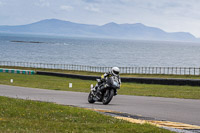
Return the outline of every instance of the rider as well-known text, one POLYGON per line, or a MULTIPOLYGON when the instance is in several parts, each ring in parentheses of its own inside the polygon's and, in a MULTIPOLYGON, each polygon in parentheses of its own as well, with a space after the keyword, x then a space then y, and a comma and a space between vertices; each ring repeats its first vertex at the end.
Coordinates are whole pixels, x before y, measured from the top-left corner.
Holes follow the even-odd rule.
MULTIPOLYGON (((117 76, 117 77, 119 80, 120 86, 121 84, 121 80, 119 75, 120 71, 121 70, 117 67, 113 67, 111 70, 111 71, 108 72, 101 76, 101 78, 100 82, 97 83, 99 84, 95 86, 95 90, 99 91, 98 92, 98 93, 102 93, 100 92, 107 87, 107 84, 103 84, 106 80, 107 77, 113 76, 117 76), (98 86, 100 85, 101 85, 99 89, 98 86)), ((117 91, 116 94, 114 95, 117 95, 117 91)))

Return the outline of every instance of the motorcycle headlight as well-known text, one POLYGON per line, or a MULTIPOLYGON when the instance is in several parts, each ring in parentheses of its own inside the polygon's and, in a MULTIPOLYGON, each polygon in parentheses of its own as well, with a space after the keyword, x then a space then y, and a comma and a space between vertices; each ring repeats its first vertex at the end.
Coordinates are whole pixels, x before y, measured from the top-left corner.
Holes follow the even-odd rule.
POLYGON ((113 84, 115 87, 119 87, 119 83, 117 82, 113 82, 113 84))

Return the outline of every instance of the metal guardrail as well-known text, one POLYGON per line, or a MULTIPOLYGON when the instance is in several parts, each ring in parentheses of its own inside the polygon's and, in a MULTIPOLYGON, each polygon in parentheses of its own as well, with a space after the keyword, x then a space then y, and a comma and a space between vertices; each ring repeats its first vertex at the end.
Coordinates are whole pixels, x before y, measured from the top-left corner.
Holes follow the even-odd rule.
MULTIPOLYGON (((59 64, 41 63, 22 62, 3 61, 0 61, 0 66, 9 66, 24 67, 37 68, 52 69, 71 70, 81 71, 96 72, 103 72, 101 73, 107 72, 112 68, 110 67, 92 66, 81 65, 65 64, 59 64)), ((120 69, 120 73, 129 74, 164 74, 181 75, 200 75, 200 68, 190 67, 119 67, 120 69)))

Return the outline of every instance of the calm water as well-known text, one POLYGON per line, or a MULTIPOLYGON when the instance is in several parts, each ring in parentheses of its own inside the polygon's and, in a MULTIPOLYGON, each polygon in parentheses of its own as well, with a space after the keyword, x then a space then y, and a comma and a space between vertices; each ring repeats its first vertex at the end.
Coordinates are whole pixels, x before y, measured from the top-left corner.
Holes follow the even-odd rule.
POLYGON ((85 65, 98 66, 136 66, 147 67, 151 66, 154 67, 158 66, 173 67, 200 67, 200 43, 187 43, 169 42, 147 41, 116 40, 112 39, 102 39, 80 38, 60 37, 40 36, 24 35, 4 34, 0 34, 0 60, 3 61, 35 62, 44 63, 69 64, 85 65), (13 42, 11 41, 31 41, 44 42, 42 43, 14 42, 13 42))

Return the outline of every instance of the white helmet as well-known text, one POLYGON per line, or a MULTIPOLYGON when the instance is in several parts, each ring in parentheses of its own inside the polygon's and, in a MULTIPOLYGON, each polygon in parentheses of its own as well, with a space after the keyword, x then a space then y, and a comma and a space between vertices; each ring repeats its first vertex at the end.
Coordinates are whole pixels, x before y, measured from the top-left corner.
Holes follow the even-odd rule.
POLYGON ((120 71, 121 70, 117 67, 113 67, 111 71, 111 73, 115 76, 119 75, 120 71))

